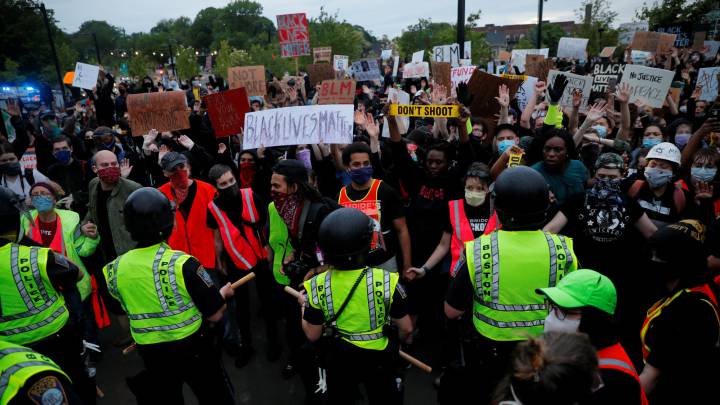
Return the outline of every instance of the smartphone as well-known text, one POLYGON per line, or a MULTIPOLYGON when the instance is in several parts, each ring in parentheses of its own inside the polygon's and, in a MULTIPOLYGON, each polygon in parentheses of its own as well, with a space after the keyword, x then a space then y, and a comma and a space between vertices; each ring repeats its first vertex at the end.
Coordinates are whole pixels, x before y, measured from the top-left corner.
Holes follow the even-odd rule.
POLYGON ((610 77, 608 81, 608 90, 610 93, 614 93, 616 91, 617 81, 617 77, 610 77))

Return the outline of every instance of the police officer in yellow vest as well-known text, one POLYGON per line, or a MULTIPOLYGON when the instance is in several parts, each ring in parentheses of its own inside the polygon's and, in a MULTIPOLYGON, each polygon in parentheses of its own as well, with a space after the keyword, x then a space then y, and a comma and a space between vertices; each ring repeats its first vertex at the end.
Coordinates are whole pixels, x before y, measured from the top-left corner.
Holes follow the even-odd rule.
POLYGON ((61 404, 76 405, 83 404, 75 392, 68 376, 49 358, 31 349, 5 341, 0 340, 0 372, 2 376, 0 380, 0 404, 16 405, 21 404, 61 404))
POLYGON ((537 171, 524 166, 518 166, 504 171, 496 180, 493 191, 495 207, 502 228, 465 244, 464 263, 460 262, 456 276, 451 282, 446 297, 445 312, 449 319, 455 319, 472 309, 472 322, 476 331, 474 344, 465 351, 465 360, 470 372, 448 377, 458 389, 440 390, 447 395, 441 403, 452 403, 464 395, 487 396, 504 372, 512 351, 517 343, 529 337, 541 335, 547 310, 543 297, 535 295, 535 289, 553 287, 566 274, 576 269, 578 265, 570 238, 541 231, 542 226, 546 223, 549 206, 549 191, 545 180, 537 171), (462 379, 470 375, 475 383, 463 384, 462 379), (463 386, 473 388, 473 393, 461 392, 463 386))
POLYGON ((211 342, 211 338, 203 326, 203 318, 215 323, 221 319, 226 306, 224 302, 234 294, 229 283, 218 290, 205 270, 195 258, 182 252, 170 249, 166 242, 173 229, 175 216, 173 204, 157 189, 145 187, 134 191, 125 202, 123 214, 126 227, 137 244, 137 248, 127 252, 105 266, 103 272, 110 295, 118 301, 129 318, 131 332, 147 370, 143 378, 132 379, 131 388, 141 402, 174 404, 183 403, 182 386, 184 382, 188 384, 201 404, 234 404, 232 387, 211 342))
POLYGON ((88 377, 81 355, 83 348, 82 340, 65 303, 65 295, 79 297, 76 285, 81 276, 78 267, 50 249, 40 247, 20 233, 20 217, 23 211, 22 198, 5 187, 0 187, 0 340, 26 346, 52 359, 70 375, 78 392, 86 404, 95 404, 95 383, 88 377), (20 243, 13 242, 20 239, 20 243))
POLYGON ((322 222, 319 232, 319 245, 331 269, 304 282, 306 292, 302 326, 308 339, 313 342, 323 337, 323 354, 327 375, 328 404, 348 404, 354 402, 357 383, 364 383, 370 404, 388 404, 397 393, 393 371, 393 362, 399 347, 390 343, 389 326, 392 319, 397 325, 403 339, 411 333, 412 325, 405 309, 405 295, 398 283, 398 274, 364 266, 373 236, 373 224, 369 217, 356 209, 342 208, 331 213, 322 222))

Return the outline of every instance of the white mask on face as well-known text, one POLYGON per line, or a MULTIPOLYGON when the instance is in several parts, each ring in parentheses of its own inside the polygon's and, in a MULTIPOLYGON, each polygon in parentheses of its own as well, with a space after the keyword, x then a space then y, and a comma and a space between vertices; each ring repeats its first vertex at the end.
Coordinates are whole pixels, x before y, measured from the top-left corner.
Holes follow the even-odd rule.
POLYGON ((556 315, 555 310, 551 310, 545 320, 544 327, 544 332, 554 332, 573 333, 578 332, 580 322, 580 318, 575 319, 571 319, 567 317, 563 320, 559 319, 556 315))

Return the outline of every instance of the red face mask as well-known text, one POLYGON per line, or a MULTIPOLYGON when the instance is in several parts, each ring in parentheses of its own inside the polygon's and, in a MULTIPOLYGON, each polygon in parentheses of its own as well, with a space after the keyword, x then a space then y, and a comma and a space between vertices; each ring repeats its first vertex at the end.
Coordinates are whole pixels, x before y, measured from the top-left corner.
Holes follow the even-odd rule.
POLYGON ((189 172, 185 169, 180 169, 173 172, 169 177, 172 186, 173 192, 176 198, 178 204, 181 204, 186 198, 188 194, 189 184, 189 172))
POLYGON ((117 166, 109 166, 111 167, 100 168, 96 171, 99 178, 103 183, 108 184, 115 184, 118 182, 121 175, 121 169, 117 166))
POLYGON ((256 175, 256 170, 253 162, 245 162, 240 164, 240 188, 250 188, 254 179, 255 173, 256 175))

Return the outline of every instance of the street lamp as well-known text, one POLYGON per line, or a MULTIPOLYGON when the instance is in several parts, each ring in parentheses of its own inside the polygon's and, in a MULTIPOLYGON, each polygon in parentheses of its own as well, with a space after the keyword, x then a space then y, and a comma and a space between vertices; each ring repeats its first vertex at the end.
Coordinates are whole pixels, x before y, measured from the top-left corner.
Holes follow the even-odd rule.
POLYGON ((60 85, 59 89, 63 97, 63 103, 65 100, 65 95, 63 79, 61 73, 59 61, 58 57, 54 43, 46 8, 44 3, 39 3, 31 2, 32 6, 29 8, 40 10, 42 15, 44 24, 47 32, 49 43, 54 61, 58 84, 60 85))

